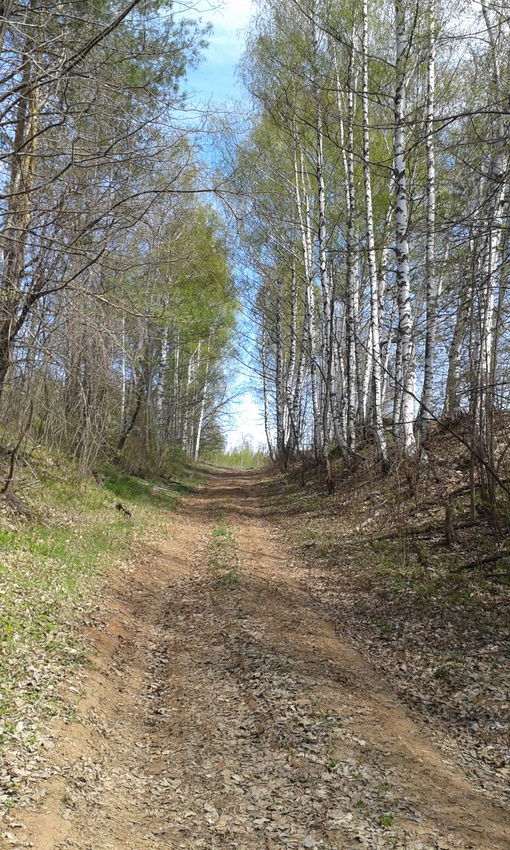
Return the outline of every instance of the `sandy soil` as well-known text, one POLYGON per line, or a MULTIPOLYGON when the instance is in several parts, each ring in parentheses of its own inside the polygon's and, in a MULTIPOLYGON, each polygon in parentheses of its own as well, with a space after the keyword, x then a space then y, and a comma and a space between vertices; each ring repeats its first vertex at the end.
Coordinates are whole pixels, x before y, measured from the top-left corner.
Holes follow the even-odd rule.
POLYGON ((23 812, 15 846, 50 850, 125 850, 199 848, 275 850, 279 848, 341 850, 353 848, 452 848, 496 850, 510 847, 510 817, 487 797, 473 788, 454 761, 447 762, 373 667, 337 636, 332 624, 296 581, 295 556, 264 519, 258 504, 262 478, 258 473, 237 474, 217 471, 206 485, 183 501, 163 543, 148 545, 129 574, 118 580, 95 627, 88 634, 95 647, 93 669, 89 671, 76 722, 58 728, 57 776, 48 783, 43 803, 36 812, 23 812), (211 548, 219 523, 233 534, 231 544, 235 568, 227 581, 221 581, 211 564, 211 548))

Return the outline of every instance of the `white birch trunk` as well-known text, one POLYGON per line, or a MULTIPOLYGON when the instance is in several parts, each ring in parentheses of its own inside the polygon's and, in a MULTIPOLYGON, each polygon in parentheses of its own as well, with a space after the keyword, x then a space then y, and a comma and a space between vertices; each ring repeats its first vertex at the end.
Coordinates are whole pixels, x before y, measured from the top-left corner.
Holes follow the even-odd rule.
MULTIPOLYGON (((380 333, 379 285, 376 260, 370 160, 370 139, 368 93, 368 1, 363 0, 362 57, 362 113, 363 135, 363 162, 368 260, 370 287, 370 328, 369 355, 367 367, 367 377, 372 376, 372 417, 377 458, 385 463, 387 462, 387 451, 383 428, 382 405, 382 379, 380 333)), ((368 392, 368 386, 364 391, 368 392)))
POLYGON ((400 345, 401 377, 402 392, 399 408, 396 412, 398 427, 397 437, 400 441, 405 455, 412 458, 416 453, 416 443, 413 429, 415 376, 413 357, 413 324, 411 307, 409 249, 407 237, 408 219, 406 181, 406 138, 405 134, 406 114, 406 57, 407 43, 403 0, 396 0, 395 5, 396 27, 396 78, 394 108, 395 121, 393 138, 396 200, 395 209, 395 241, 397 296, 399 321, 398 326, 398 340, 400 345))
POLYGON ((186 389, 182 422, 182 443, 183 449, 188 455, 191 443, 191 429, 190 404, 190 388, 192 384, 192 361, 191 357, 188 363, 186 383, 186 389))
MULTIPOLYGON (((393 337, 394 315, 395 304, 392 305, 392 311, 388 318, 386 314, 385 301, 388 285, 389 248, 386 241, 381 251, 378 272, 379 293, 378 291, 379 303, 380 337, 382 379, 381 394, 381 401, 384 415, 384 407, 388 394, 389 379, 390 375, 389 363, 391 351, 391 341, 393 337)), ((394 212, 393 204, 389 202, 386 214, 384 230, 385 240, 391 231, 391 220, 394 212)), ((394 181, 392 176, 390 181, 389 192, 390 198, 393 192, 394 181)))
POLYGON ((421 397, 420 422, 420 439, 426 439, 428 427, 431 418, 433 373, 434 369, 434 351, 437 326, 439 287, 437 278, 435 252, 436 204, 435 155, 434 127, 435 109, 435 86, 436 28, 435 0, 429 0, 429 50, 427 72, 427 119, 426 134, 427 194, 426 270, 426 328, 423 385, 421 397))
POLYGON ((260 351, 262 374, 263 402, 264 414, 264 427, 269 454, 272 461, 274 462, 275 456, 271 435, 269 416, 269 397, 266 355, 266 349, 267 345, 266 336, 266 331, 262 323, 261 334, 261 342, 260 351))
POLYGON ((209 369, 209 359, 207 358, 205 370, 205 377, 200 407, 200 412, 197 427, 194 451, 194 458, 195 462, 198 461, 204 422, 206 402, 209 385, 208 381, 209 369))
POLYGON ((285 463, 286 444, 285 439, 285 408, 286 394, 284 386, 284 364, 283 345, 282 322, 282 299, 280 289, 282 285, 280 281, 276 281, 275 315, 275 393, 276 415, 276 452, 278 461, 285 463))
POLYGON ((160 353, 158 365, 158 375, 155 394, 156 394, 156 423, 160 431, 164 423, 164 395, 165 381, 168 363, 168 327, 162 329, 160 344, 160 353))
MULTIPOLYGON (((299 421, 299 412, 296 418, 296 410, 294 401, 297 387, 296 372, 297 350, 297 314, 298 310, 297 299, 297 281, 295 263, 293 262, 291 268, 290 303, 290 339, 289 360, 287 369, 286 384, 286 404, 290 426, 289 441, 289 449, 292 453, 298 450, 300 444, 299 421)), ((301 387, 299 387, 299 399, 298 412, 301 405, 301 387)), ((299 366, 298 368, 298 379, 299 377, 299 366)))
POLYGON ((121 322, 121 393, 120 416, 120 433, 122 433, 125 427, 126 419, 126 403, 127 381, 126 347, 125 317, 122 317, 121 322))
POLYGON ((196 399, 196 394, 194 391, 200 357, 201 341, 199 341, 197 348, 191 355, 188 362, 183 428, 184 442, 184 450, 191 458, 193 455, 194 439, 195 429, 194 406, 196 399))
POLYGON ((346 250, 347 275, 346 286, 346 341, 347 419, 347 444, 350 452, 354 453, 356 445, 357 385, 358 369, 356 351, 356 333, 357 329, 356 292, 357 283, 356 264, 355 192, 354 169, 354 93, 350 87, 347 95, 348 115, 347 148, 346 154, 347 164, 347 227, 346 250))
POLYGON ((304 172, 302 150, 294 127, 294 139, 296 147, 296 153, 294 160, 296 209, 297 208, 303 255, 303 263, 305 275, 305 317, 310 359, 310 377, 313 418, 314 448, 316 455, 321 456, 323 447, 323 443, 318 395, 317 364, 317 348, 315 318, 315 303, 313 273, 311 215, 309 197, 305 186, 304 191, 305 198, 304 209, 301 194, 301 183, 304 172), (300 154, 301 175, 298 168, 297 153, 299 147, 300 154))
POLYGON ((180 399, 180 337, 178 329, 175 333, 174 356, 173 382, 172 395, 172 403, 173 405, 172 418, 173 437, 180 442, 182 438, 181 432, 180 399))
MULTIPOLYGON (((482 197, 486 199, 485 233, 481 234, 482 244, 477 278, 479 325, 479 336, 476 356, 477 370, 474 395, 475 401, 474 417, 482 447, 487 448, 490 441, 488 417, 493 406, 493 366, 495 355, 496 292, 498 285, 501 260, 501 248, 508 203, 508 135, 510 128, 508 120, 500 116, 496 121, 495 154, 483 184, 482 197)), ((500 11, 496 10, 492 19, 488 4, 481 0, 481 8, 487 32, 492 70, 492 96, 499 102, 506 94, 501 75, 500 61, 508 34, 507 21, 499 17, 500 11)))
POLYGON ((324 385, 323 414, 323 421, 322 430, 325 442, 327 440, 329 421, 331 412, 332 376, 332 329, 333 307, 333 294, 332 281, 329 274, 326 245, 327 241, 326 228, 326 199, 324 173, 323 135, 321 110, 318 93, 316 91, 316 170, 318 209, 318 245, 319 273, 321 285, 323 306, 322 325, 322 364, 324 385))
MULTIPOLYGON (((334 420, 335 438, 346 466, 350 466, 352 462, 352 454, 348 432, 349 424, 349 405, 348 400, 350 381, 350 376, 344 362, 343 351, 347 351, 349 343, 345 344, 343 340, 348 340, 347 327, 348 295, 345 309, 342 315, 339 338, 336 344, 337 360, 338 367, 336 381, 337 388, 332 406, 335 411, 334 420)), ((349 168, 343 115, 344 105, 342 101, 339 70, 336 52, 333 47, 333 59, 335 67, 336 81, 336 90, 338 113, 338 123, 340 134, 340 144, 345 180, 345 202, 348 221, 351 221, 352 195, 349 186, 349 168)), ((357 369, 354 365, 354 375, 357 369)), ((346 277, 349 278, 349 271, 346 277)))

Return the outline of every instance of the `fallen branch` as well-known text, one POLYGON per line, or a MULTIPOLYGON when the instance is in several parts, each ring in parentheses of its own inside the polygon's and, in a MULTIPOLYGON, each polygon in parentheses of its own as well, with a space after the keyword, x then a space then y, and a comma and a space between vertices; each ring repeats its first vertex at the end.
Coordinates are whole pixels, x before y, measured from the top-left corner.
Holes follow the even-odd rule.
MULTIPOLYGON (((444 522, 439 517, 437 522, 432 522, 422 526, 418 527, 403 526, 403 528, 393 530, 382 534, 369 537, 354 541, 355 543, 362 542, 374 543, 388 540, 392 540, 404 537, 410 537, 419 536, 425 534, 431 534, 444 538, 444 522)), ((455 523, 455 530, 475 527, 483 524, 483 520, 467 520, 455 523)))
POLYGON ((30 520, 34 520, 38 519, 37 515, 19 498, 10 490, 3 492, 4 498, 8 505, 18 514, 30 520))
POLYGON ((451 572, 458 573, 467 570, 475 569, 484 565, 496 562, 498 560, 510 557, 510 550, 502 550, 500 552, 460 565, 451 572))

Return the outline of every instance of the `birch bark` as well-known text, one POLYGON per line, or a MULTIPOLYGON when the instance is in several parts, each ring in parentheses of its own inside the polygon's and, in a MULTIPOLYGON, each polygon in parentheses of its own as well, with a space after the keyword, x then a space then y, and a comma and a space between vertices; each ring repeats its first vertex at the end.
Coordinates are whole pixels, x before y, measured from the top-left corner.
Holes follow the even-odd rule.
POLYGON ((393 138, 395 185, 395 241, 398 318, 398 341, 400 346, 401 376, 397 376, 402 388, 400 408, 397 412, 397 438, 401 443, 404 455, 411 457, 416 454, 416 443, 413 429, 415 376, 413 357, 413 326, 411 302, 408 232, 408 216, 406 178, 406 73, 408 42, 406 35, 406 24, 403 0, 395 0, 396 51, 396 68, 394 111, 394 134, 393 138))
POLYGON ((172 395, 172 432, 175 440, 179 440, 181 436, 181 417, 180 394, 181 390, 180 385, 180 337, 179 330, 175 330, 174 351, 173 380, 172 395))
POLYGON ((314 450, 317 457, 322 457, 324 442, 321 423, 318 389, 317 358, 317 339, 315 317, 315 301, 312 252, 312 235, 311 212, 309 194, 305 186, 303 190, 304 196, 304 203, 302 197, 302 184, 304 173, 303 154, 297 133, 294 127, 294 140, 296 148, 294 160, 294 180, 295 195, 302 249, 305 278, 305 316, 310 362, 310 378, 313 418, 314 450), (297 152, 300 156, 300 169, 298 165, 297 152))
POLYGON ((123 316, 121 320, 121 398, 119 422, 119 426, 120 434, 124 430, 126 415, 126 400, 127 378, 126 347, 126 338, 125 317, 123 316))
POLYGON ((429 423, 431 419, 433 377, 434 373, 434 354, 438 313, 438 300, 440 293, 440 282, 437 276, 435 249, 436 207, 435 144, 434 130, 435 110, 436 13, 435 0, 429 0, 429 17, 428 24, 429 46, 427 69, 427 112, 426 135, 427 191, 426 258, 426 328, 423 384, 421 398, 421 407, 419 416, 420 440, 426 439, 429 423))
POLYGON ((348 124, 346 157, 347 163, 347 227, 346 250, 347 275, 346 286, 346 338, 347 348, 346 359, 347 403, 347 444, 350 452, 354 453, 356 445, 357 382, 358 372, 356 353, 356 288, 357 284, 356 273, 356 241, 355 208, 354 153, 354 94, 350 85, 347 95, 348 124))
POLYGON ((207 397, 209 386, 209 374, 210 364, 209 359, 210 341, 208 339, 205 363, 205 372, 200 405, 200 411, 197 426, 193 457, 195 462, 198 461, 205 415, 205 410, 207 397))
POLYGON ((264 424, 266 439, 271 460, 274 462, 276 458, 273 445, 269 416, 269 400, 268 377, 266 354, 267 348, 266 330, 264 326, 264 317, 262 317, 261 339, 260 354, 261 360, 262 380, 264 419, 264 424))
POLYGON ((276 449, 277 459, 285 465, 286 459, 285 418, 285 410, 286 394, 284 386, 284 363, 283 344, 282 321, 282 310, 281 281, 276 281, 275 285, 276 289, 275 302, 275 391, 276 413, 276 449))
MULTIPOLYGON (((494 402, 493 365, 495 359, 496 317, 496 298, 501 262, 501 248, 508 205, 508 179, 509 175, 508 134, 510 127, 508 120, 501 115, 495 118, 492 161, 489 166, 482 190, 487 211, 484 222, 485 233, 481 234, 481 248, 477 278, 479 335, 475 360, 476 366, 473 414, 474 426, 477 431, 480 452, 488 450, 491 442, 490 417, 494 402)), ((496 104, 506 96, 501 67, 504 43, 508 38, 508 23, 498 10, 492 12, 487 3, 482 0, 480 4, 487 34, 489 54, 492 70, 492 96, 496 104)))
POLYGON ((461 367, 461 353, 467 335, 473 297, 472 283, 470 280, 468 292, 460 292, 454 328, 448 355, 448 370, 446 383, 444 404, 442 414, 445 419, 455 420, 461 413, 460 397, 461 367))
MULTIPOLYGON (((350 183, 349 175, 351 166, 349 165, 344 123, 344 105, 342 101, 339 71, 336 52, 333 48, 333 55, 336 78, 336 89, 341 151, 345 180, 345 199, 348 223, 347 228, 346 248, 347 258, 347 281, 345 307, 341 317, 340 332, 335 343, 337 351, 338 374, 337 381, 340 392, 339 404, 336 398, 333 413, 333 421, 336 441, 345 464, 348 468, 352 462, 352 453, 348 434, 349 430, 349 418, 352 418, 353 399, 349 402, 349 392, 355 382, 353 377, 356 373, 356 364, 351 364, 350 370, 343 357, 343 349, 346 349, 346 358, 347 362, 350 354, 356 354, 355 344, 349 343, 348 325, 352 329, 352 315, 350 324, 348 318, 349 306, 349 287, 349 280, 352 284, 354 260, 350 259, 353 230, 351 220, 353 216, 352 210, 354 202, 354 185, 350 183)), ((349 116, 349 105, 347 110, 349 116)))
POLYGON ((322 319, 322 363, 324 378, 323 420, 322 431, 324 440, 326 442, 331 409, 332 383, 333 374, 332 363, 332 336, 333 292, 332 281, 329 274, 327 258, 326 201, 324 170, 323 135, 322 116, 318 90, 316 92, 316 172, 318 207, 318 245, 319 273, 321 285, 323 314, 322 319))
POLYGON ((161 332, 160 347, 158 367, 158 374, 155 394, 156 418, 156 423, 160 432, 164 422, 164 392, 168 361, 168 328, 164 327, 161 332))
POLYGON ((362 9, 363 18, 362 27, 362 88, 361 92, 363 136, 363 164, 365 199, 366 231, 370 288, 370 331, 369 350, 372 381, 372 413, 376 454, 379 460, 387 464, 387 449, 383 429, 382 406, 382 380, 380 334, 379 288, 375 248, 370 155, 370 137, 368 91, 368 0, 363 0, 362 9))
POLYGON ((298 302, 297 295, 298 289, 295 262, 291 266, 290 301, 290 345, 286 381, 286 403, 290 425, 289 444, 288 449, 290 454, 299 450, 301 440, 299 420, 299 413, 301 406, 301 385, 297 386, 300 379, 300 364, 296 376, 297 347, 298 343, 297 334, 297 324, 298 302))
POLYGON ((343 431, 345 435, 339 445, 342 452, 347 451, 347 464, 350 465, 356 444, 356 426, 358 375, 356 336, 357 326, 357 275, 357 256, 355 210, 354 147, 354 131, 355 109, 353 88, 355 84, 352 78, 352 55, 350 56, 347 83, 347 132, 345 132, 340 80, 336 52, 334 54, 341 149, 345 177, 346 233, 345 249, 346 259, 346 278, 344 328, 342 337, 345 341, 345 364, 342 368, 343 397, 341 402, 343 431))

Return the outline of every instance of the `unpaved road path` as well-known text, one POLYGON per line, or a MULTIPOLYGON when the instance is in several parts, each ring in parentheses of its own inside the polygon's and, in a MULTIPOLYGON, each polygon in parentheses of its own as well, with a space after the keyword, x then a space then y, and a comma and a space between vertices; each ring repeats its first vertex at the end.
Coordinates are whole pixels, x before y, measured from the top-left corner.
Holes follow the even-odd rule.
POLYGON ((23 813, 17 846, 33 846, 39 850, 129 850, 189 848, 274 850, 278 848, 340 850, 355 848, 466 848, 497 850, 510 847, 510 817, 487 797, 473 789, 457 767, 445 761, 378 674, 354 649, 341 641, 330 622, 300 586, 299 565, 264 520, 259 508, 260 475, 217 472, 194 494, 182 502, 165 542, 149 548, 143 560, 114 588, 102 621, 89 634, 95 645, 95 666, 87 675, 85 693, 78 707, 79 721, 61 727, 56 773, 38 813, 23 813), (211 549, 219 528, 227 529, 236 569, 222 581, 211 562, 211 549))

